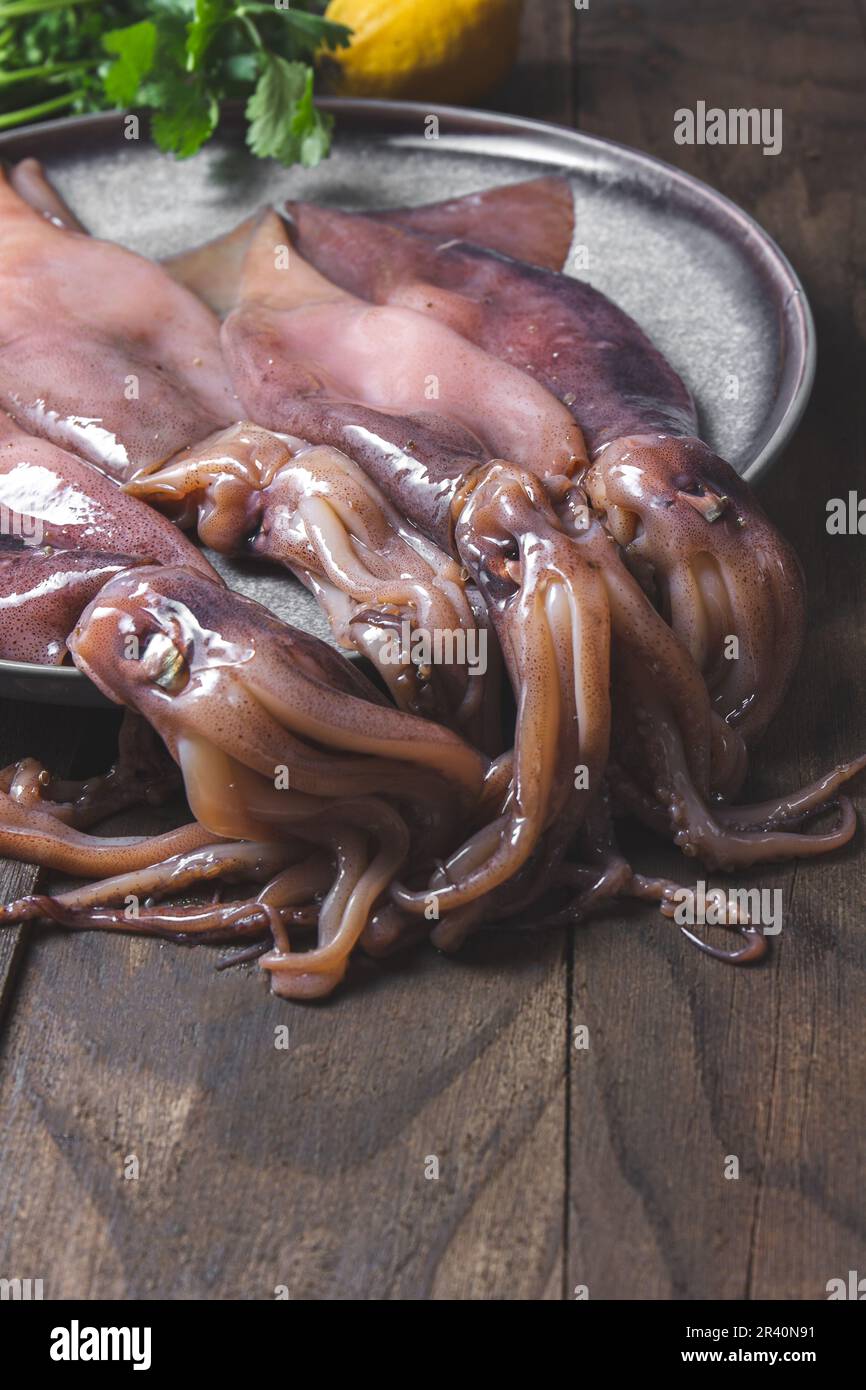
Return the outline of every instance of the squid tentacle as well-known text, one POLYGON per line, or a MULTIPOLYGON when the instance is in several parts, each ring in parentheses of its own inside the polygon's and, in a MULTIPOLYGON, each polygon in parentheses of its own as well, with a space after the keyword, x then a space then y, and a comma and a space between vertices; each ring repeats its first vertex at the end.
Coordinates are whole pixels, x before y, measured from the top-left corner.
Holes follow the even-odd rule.
MULTIPOLYGON (((10 920, 14 909, 32 900, 42 902, 50 898, 58 910, 80 915, 94 909, 107 907, 133 899, 139 906, 150 907, 154 901, 213 879, 231 880, 243 876, 255 879, 270 879, 291 853, 290 847, 265 843, 229 842, 221 841, 129 872, 113 876, 88 885, 58 893, 34 895, 10 906, 10 920)), ((126 919, 133 923, 135 919, 127 912, 126 919)))
POLYGON ((196 822, 153 836, 103 837, 86 834, 41 810, 27 809, 0 792, 0 854, 73 875, 84 877, 99 877, 145 868, 157 861, 202 848, 214 841, 215 835, 196 822))
POLYGON ((512 781, 501 816, 478 831, 447 863, 438 883, 419 893, 398 885, 392 890, 395 902, 407 911, 423 912, 432 891, 442 910, 450 912, 491 891, 517 873, 535 849, 549 824, 564 813, 576 824, 600 788, 608 753, 609 723, 607 671, 610 634, 609 609, 595 559, 586 560, 562 528, 534 478, 498 461, 482 472, 462 506, 455 531, 455 547, 484 592, 518 699, 515 747, 509 770, 512 781))
POLYGON ((710 868, 731 869, 780 860, 811 857, 842 847, 851 840, 857 826, 853 807, 846 797, 834 797, 839 785, 866 767, 866 759, 857 759, 781 802, 754 807, 713 808, 696 786, 689 769, 682 734, 670 709, 649 686, 640 667, 630 656, 620 658, 618 677, 622 701, 643 745, 648 773, 655 779, 654 796, 657 803, 665 807, 673 841, 688 857, 697 857, 710 868), (839 822, 830 831, 814 834, 798 833, 780 828, 785 822, 836 804, 839 822), (740 829, 755 824, 759 829, 740 829))
POLYGON ((242 424, 213 437, 160 469, 144 472, 126 484, 126 491, 159 507, 185 524, 194 524, 202 541, 225 554, 250 554, 288 566, 311 589, 325 611, 340 645, 358 650, 373 661, 398 707, 435 718, 472 734, 474 743, 484 743, 484 731, 478 717, 482 702, 479 628, 459 565, 402 518, 358 465, 336 450, 242 424), (431 664, 412 656, 412 636, 419 631, 432 649, 435 636, 443 648, 443 662, 431 664))
POLYGON ((717 711, 750 742, 755 742, 775 714, 802 648, 805 610, 802 573, 792 549, 769 523, 741 478, 697 439, 660 435, 634 435, 611 443, 601 450, 583 480, 594 505, 608 517, 613 512, 637 517, 638 527, 625 546, 626 558, 649 568, 661 588, 660 597, 673 629, 706 677, 717 711))
POLYGON ((55 778, 45 766, 34 759, 24 759, 0 771, 0 789, 16 804, 41 810, 78 829, 85 828, 121 811, 140 804, 162 805, 180 789, 181 779, 162 742, 146 722, 130 711, 125 711, 118 737, 118 757, 107 773, 81 781, 55 778))

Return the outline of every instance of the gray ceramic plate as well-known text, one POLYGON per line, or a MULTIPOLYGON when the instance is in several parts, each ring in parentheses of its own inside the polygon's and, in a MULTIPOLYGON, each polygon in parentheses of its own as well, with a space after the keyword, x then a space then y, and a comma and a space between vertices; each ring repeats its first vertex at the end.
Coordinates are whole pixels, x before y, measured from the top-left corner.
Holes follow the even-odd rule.
MULTIPOLYGON (((704 437, 752 482, 776 459, 802 415, 814 376, 814 328, 803 288, 783 253, 749 216, 714 190, 646 154, 586 135, 521 119, 440 107, 438 139, 424 138, 430 109, 416 104, 336 100, 323 103, 337 114, 338 131, 332 156, 316 170, 291 170, 250 158, 231 125, 196 158, 180 163, 162 155, 146 140, 125 140, 122 117, 113 114, 60 121, 0 136, 0 159, 10 162, 31 154, 41 159, 62 194, 89 229, 153 257, 165 256, 227 231, 258 205, 293 196, 352 208, 423 203, 556 170, 570 176, 576 199, 575 249, 583 247, 581 275, 613 298, 641 324, 688 383, 699 405, 704 437)), ((327 627, 311 597, 291 577, 219 561, 232 586, 262 601, 284 619, 328 637, 327 627)), ((95 689, 75 670, 0 661, 0 695, 59 703, 103 703, 95 689)))

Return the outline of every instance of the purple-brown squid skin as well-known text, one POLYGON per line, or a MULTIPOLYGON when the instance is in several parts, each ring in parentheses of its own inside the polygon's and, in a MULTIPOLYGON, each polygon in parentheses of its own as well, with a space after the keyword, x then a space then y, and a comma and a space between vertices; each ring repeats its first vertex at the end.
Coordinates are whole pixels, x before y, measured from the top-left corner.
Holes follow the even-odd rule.
MULTIPOLYGON (((386 473, 394 469, 394 425, 447 431, 470 447, 441 464, 435 501, 426 459, 411 436, 399 445, 416 471, 414 505, 473 574, 485 596, 521 696, 523 745, 488 769, 453 742, 389 720, 363 748, 351 743, 331 696, 383 703, 319 651, 259 620, 202 576, 178 570, 115 576, 87 612, 72 645, 78 660, 108 693, 147 713, 183 767, 192 805, 210 826, 187 829, 207 838, 155 863, 142 845, 131 877, 16 906, 22 916, 46 915, 69 926, 129 927, 118 904, 124 891, 151 882, 157 900, 171 884, 235 873, 265 887, 254 900, 194 909, 146 904, 143 930, 190 939, 272 934, 274 948, 262 962, 277 992, 297 999, 327 993, 341 977, 355 941, 380 951, 412 933, 431 891, 448 911, 430 936, 448 950, 488 919, 524 911, 537 895, 535 881, 566 874, 560 855, 576 833, 582 861, 575 871, 582 890, 570 912, 585 912, 619 892, 651 897, 666 905, 674 885, 640 879, 615 852, 601 814, 609 772, 608 650, 613 664, 614 730, 624 730, 614 766, 685 852, 723 869, 834 848, 853 834, 853 811, 843 797, 839 826, 825 835, 796 835, 790 830, 816 812, 864 760, 841 769, 794 797, 753 807, 711 805, 711 792, 735 788, 745 764, 737 733, 758 728, 758 710, 708 659, 732 612, 766 641, 786 590, 773 588, 773 532, 765 536, 769 576, 763 607, 737 570, 736 529, 722 560, 735 580, 724 590, 702 558, 700 525, 742 518, 695 438, 662 510, 678 518, 668 530, 650 510, 673 465, 665 452, 671 435, 624 434, 599 447, 592 469, 576 453, 497 462, 479 410, 447 422, 426 412, 395 417, 384 392, 373 393, 373 438, 362 441, 386 473), (442 800, 457 796, 473 837, 432 875, 417 842, 436 830, 442 800), (319 916, 319 946, 305 957, 293 953, 286 928, 319 916), (717 696, 741 720, 737 730, 721 730, 690 652, 700 659, 717 696), (571 796, 570 764, 582 755, 591 771, 589 796, 571 796), (633 464, 637 454, 646 480, 637 496, 613 493, 633 464), (292 766, 289 796, 269 779, 277 756, 292 766), (621 561, 623 552, 672 625, 670 629, 621 561), (686 621, 688 603, 706 608, 702 624, 686 621), (639 504, 649 509, 649 525, 638 526, 639 504), (698 569, 690 592, 682 566, 698 569), (398 776, 386 765, 395 755, 403 761, 398 776), (425 879, 426 893, 401 886, 425 879), (676 570, 681 590, 664 587, 676 570), (598 505, 593 512, 577 479, 598 505), (384 896, 395 879, 394 904, 384 896)), ((61 845, 76 829, 60 808, 26 803, 35 771, 19 764, 0 810, 55 823, 49 854, 81 857, 96 853, 86 837, 61 845)), ((302 390, 301 406, 316 431, 333 426, 358 434, 358 404, 302 390)), ((217 478, 225 513, 207 496, 207 526, 256 523, 256 501, 232 492, 238 478, 217 478)), ((432 305, 395 302, 388 324, 432 305)), ((285 421, 284 379, 274 373, 275 409, 285 421)), ((762 942, 755 936, 735 957, 751 960, 762 942)), ((343 329, 362 311, 342 303, 343 329)), ((760 653, 746 647, 754 686, 760 653)), ((365 362, 354 380, 366 392, 365 362)), ((282 502, 297 505, 293 482, 282 502)))
MULTIPOLYGON (((369 214, 374 221, 432 234, 439 242, 461 238, 539 266, 561 270, 570 249, 574 230, 574 201, 570 183, 562 176, 545 176, 513 185, 482 191, 435 204, 385 210, 369 214)), ((162 264, 173 278, 190 289, 222 318, 234 307, 244 259, 260 217, 255 213, 229 232, 207 243, 167 258, 162 264)), ((77 226, 75 219, 40 173, 36 178, 31 168, 20 174, 22 196, 49 215, 60 216, 66 225, 77 226)))
POLYGON ((483 619, 476 618, 459 563, 435 546, 392 507, 359 466, 338 451, 241 423, 125 485, 126 491, 153 504, 184 526, 192 526, 205 544, 221 553, 256 557, 288 566, 317 597, 340 644, 370 658, 398 707, 458 729, 480 748, 501 751, 495 744, 497 720, 489 718, 496 695, 495 653, 482 647, 483 619), (410 659, 412 636, 448 633, 455 641, 439 665, 410 659))
POLYGON ((714 801, 699 793, 688 765, 689 753, 681 727, 662 690, 647 678, 647 668, 637 652, 621 650, 614 665, 614 736, 619 756, 627 763, 630 748, 637 784, 615 785, 622 808, 670 836, 685 856, 699 860, 705 867, 730 872, 759 864, 795 858, 811 858, 846 846, 856 832, 856 816, 849 798, 837 795, 839 788, 866 770, 866 754, 841 765, 796 792, 754 805, 732 805, 714 801), (829 810, 837 811, 836 824, 828 830, 811 833, 800 828, 812 818, 829 810))
POLYGON ((9 416, 0 410, 0 507, 5 532, 29 546, 49 546, 59 551, 101 551, 156 563, 189 566, 216 580, 218 576, 201 553, 175 526, 123 490, 102 472, 73 453, 23 431, 9 416))
MULTIPOLYGON (((431 890, 444 911, 463 910, 527 867, 557 818, 576 826, 603 784, 610 714, 607 696, 611 611, 617 640, 636 647, 659 675, 682 728, 698 797, 741 780, 744 758, 734 758, 736 777, 713 766, 720 741, 699 672, 621 561, 581 497, 576 504, 589 523, 585 535, 550 512, 553 504, 567 508, 584 446, 562 429, 567 413, 548 392, 515 383, 514 389, 532 400, 545 427, 537 452, 526 448, 522 418, 504 407, 495 442, 531 467, 531 473, 504 461, 479 466, 476 459, 419 452, 409 486, 394 449, 383 448, 374 465, 343 436, 343 447, 421 529, 460 558, 485 595, 520 704, 509 795, 425 888, 395 889, 397 904, 409 912, 424 912, 431 890), (562 716, 563 757, 556 763, 550 713, 555 704, 562 716), (499 568, 509 603, 497 608, 490 575, 499 568)), ((435 403, 464 428, 483 429, 482 411, 472 403, 481 382, 495 379, 489 354, 470 356, 456 377, 454 334, 424 328, 425 318, 411 310, 363 314, 358 301, 312 271, 297 254, 285 265, 278 262, 280 226, 275 216, 262 220, 248 252, 240 304, 223 325, 223 342, 240 396, 251 412, 273 429, 291 429, 317 440, 338 402, 340 426, 362 431, 374 411, 380 440, 407 426, 398 413, 414 400, 410 342, 417 339, 417 358, 444 388, 435 403)), ((499 395, 515 369, 499 367, 499 395)))
POLYGON ((92 465, 49 442, 24 433, 6 414, 0 411, 0 515, 4 535, 0 535, 0 658, 53 665, 62 663, 66 655, 66 639, 83 610, 112 575, 144 563, 185 564, 220 582, 206 559, 175 526, 129 495, 92 465))
POLYGON ((92 551, 58 552, 48 548, 5 549, 0 546, 0 658, 49 666, 62 664, 67 654, 66 637, 87 605, 111 577, 142 562, 123 556, 107 555, 92 551))
MULTIPOLYGON (((526 635, 517 637, 517 623, 493 621, 502 642, 507 639, 512 650, 511 670, 519 705, 512 791, 447 864, 436 896, 449 913, 487 896, 528 863, 565 801, 576 812, 599 791, 606 757, 607 685, 606 607, 602 615, 595 651, 584 642, 580 659, 572 651, 582 593, 601 594, 594 564, 584 565, 554 518, 542 521, 543 492, 533 484, 534 474, 561 490, 586 458, 581 436, 567 410, 548 393, 412 310, 373 309, 339 290, 293 255, 286 267, 274 257, 282 227, 274 215, 262 221, 250 247, 241 284, 241 301, 223 325, 223 343, 238 392, 248 410, 272 429, 291 429, 314 441, 328 437, 320 422, 332 419, 337 406, 344 450, 379 483, 391 502, 442 548, 458 556, 483 592, 484 584, 471 545, 455 543, 454 527, 463 517, 467 495, 478 486, 505 518, 492 550, 512 544, 507 517, 508 501, 534 488, 535 508, 519 506, 526 548, 516 544, 514 561, 526 560, 527 583, 514 585, 531 614, 526 635), (484 445, 471 456, 431 451, 417 427, 429 422, 439 431, 457 426, 484 445), (546 692, 559 701, 565 753, 557 764, 554 739, 544 734, 546 692), (411 474, 400 465, 410 446, 388 447, 397 431, 413 430, 411 474), (590 776, 591 786, 577 791, 571 751, 590 776), (368 421, 373 421, 382 447, 375 462, 370 461, 368 421), (426 380, 436 383, 430 397, 436 413, 424 407, 426 380), (364 437, 364 450, 357 449, 351 432, 364 437), (519 462, 487 463, 499 454, 519 462), (543 546, 535 537, 546 526, 543 546)), ((424 911, 424 892, 401 888, 398 903, 411 912, 424 911)))
MULTIPOLYGON (((416 691, 410 688, 418 682, 409 679, 410 673, 386 670, 385 674, 391 675, 396 694, 406 694, 405 704, 417 700, 419 710, 423 707, 425 712, 435 717, 441 715, 447 718, 449 707, 455 706, 455 715, 459 715, 457 722, 463 722, 468 729, 467 719, 479 723, 472 711, 476 708, 481 711, 480 688, 476 694, 477 682, 469 681, 468 688, 464 678, 461 689, 455 688, 461 685, 460 679, 451 682, 452 689, 438 692, 442 699, 438 698, 429 681, 416 691), (444 706, 443 699, 447 702, 444 706)), ((14 187, 24 195, 43 217, 49 217, 47 229, 49 233, 61 230, 75 230, 78 225, 70 212, 47 182, 38 166, 31 160, 13 170, 12 180, 14 187)), ((251 527, 257 512, 262 521, 262 529, 256 545, 257 553, 267 553, 269 548, 266 543, 269 534, 273 536, 277 529, 275 516, 262 517, 263 493, 252 494, 247 511, 251 527)), ((214 491, 219 496, 219 510, 224 514, 228 491, 232 490, 225 485, 232 482, 223 475, 219 479, 214 491)), ((152 558, 163 560, 174 558, 183 562, 204 564, 204 562, 178 555, 174 556, 164 554, 164 546, 159 553, 154 553, 152 558)), ((83 255, 82 244, 87 238, 78 237, 61 243, 65 250, 73 249, 83 255)), ((462 626, 477 627, 468 604, 464 598, 463 603, 462 626)), ((374 648, 382 643, 383 635, 381 629, 377 635, 367 623, 366 628, 370 630, 368 649, 372 642, 374 648)), ((150 473, 154 471, 154 464, 136 470, 136 479, 146 481, 150 473)), ((70 535, 51 535, 55 543, 69 544, 72 539, 70 535)), ((172 457, 182 459, 185 466, 190 450, 184 450, 172 457)), ((305 582, 317 583, 315 577, 309 577, 302 571, 301 576, 305 582)), ((266 432, 248 427, 246 432, 263 436, 266 432)), ((358 633, 365 625, 352 621, 353 630, 358 633)), ((210 498, 207 506, 212 514, 215 509, 214 498, 210 498)), ((228 255, 233 255, 234 239, 230 237, 228 255)), ((235 427, 234 432, 239 435, 244 432, 244 425, 235 427)), ((147 486, 142 495, 153 496, 152 490, 147 486)), ((279 513, 285 510, 285 498, 278 507, 279 513)), ((462 624, 450 624, 438 623, 433 626, 459 626, 462 624)), ((440 685, 448 685, 447 672, 444 679, 439 681, 440 685)), ((392 624, 397 609, 386 620, 392 624)), ((211 532, 215 529, 214 518, 211 514, 211 532)), ((49 446, 43 444, 42 451, 47 454, 49 446)), ((226 255, 226 246, 222 245, 222 256, 226 255)), ((157 525, 154 529, 159 538, 160 530, 157 525)), ((129 554, 138 553, 130 546, 129 554)), ((478 729, 479 743, 484 742, 478 729)), ((27 216, 26 210, 22 210, 22 218, 27 216)), ((201 448, 197 439, 194 448, 201 448)), ((104 516, 100 516, 100 522, 108 519, 104 516)), ((9 422, 10 431, 15 427, 9 422)), ((454 561, 445 561, 452 566, 454 561)), ((172 467, 172 459, 167 466, 172 467)), ((319 592, 323 586, 318 585, 319 592)), ((284 476, 284 484, 288 481, 284 476)), ((40 225, 40 230, 46 230, 40 225)), ((57 635, 62 637, 65 633, 57 635)))
POLYGON ((285 265, 276 253, 284 246, 285 230, 277 214, 269 213, 260 220, 244 263, 239 302, 222 326, 222 345, 235 387, 248 414, 264 427, 336 447, 356 461, 399 509, 443 549, 450 549, 453 512, 462 479, 490 458, 505 457, 530 471, 553 478, 571 473, 588 462, 582 436, 566 408, 539 386, 528 385, 516 369, 505 369, 446 327, 400 308, 376 309, 333 285, 294 253, 285 265))
POLYGON ((497 252, 515 257, 531 264, 555 270, 561 269, 570 250, 574 231, 574 197, 568 178, 556 175, 546 175, 530 180, 485 190, 436 203, 409 208, 395 208, 372 212, 371 219, 435 237, 439 242, 458 238, 497 252))
MULTIPOLYGON (((640 463, 655 486, 648 489, 646 529, 658 542, 648 555, 629 554, 628 545, 639 538, 640 527, 624 535, 624 522, 608 497, 600 497, 598 475, 613 476, 608 466, 630 442, 610 438, 640 417, 631 412, 659 407, 666 426, 677 416, 683 430, 694 420, 686 388, 628 319, 621 330, 635 351, 618 365, 615 352, 608 367, 602 344, 590 335, 598 391, 608 401, 611 434, 597 434, 595 463, 584 466, 542 448, 531 469, 551 504, 560 511, 580 490, 573 485, 581 480, 591 507, 582 507, 593 527, 600 518, 636 576, 599 558, 613 612, 613 649, 638 662, 685 754, 691 791, 688 797, 673 793, 668 756, 650 760, 627 739, 621 756, 627 775, 655 805, 654 814, 683 845, 700 844, 713 862, 743 865, 767 856, 757 834, 733 844, 733 829, 719 821, 710 835, 699 831, 699 822, 710 821, 709 797, 736 795, 747 768, 743 737, 761 728, 781 697, 781 688, 796 656, 802 627, 801 576, 793 554, 762 516, 746 486, 699 441, 691 437, 640 437, 640 463), (665 613, 664 593, 658 593, 674 563, 697 566, 693 590, 674 591, 666 622, 643 592, 644 587, 665 613), (721 663, 719 645, 733 636, 741 643, 742 660, 732 660, 733 678, 721 663), (714 541, 725 591, 716 583, 699 547, 714 541), (656 375, 648 407, 648 381, 627 365, 650 358, 656 375), (614 375, 613 401, 601 389, 605 370, 614 375), (633 390, 625 390, 615 373, 624 369, 633 381, 633 390), (709 676, 716 702, 713 710, 702 671, 709 676), (730 484, 727 494, 713 491, 720 479, 730 484), (648 577, 649 561, 658 572, 648 577)), ((327 412, 330 398, 374 403, 380 414, 388 402, 386 381, 367 377, 363 353, 353 341, 344 354, 343 315, 356 313, 357 300, 311 268, 300 254, 291 259, 281 281, 267 250, 278 232, 275 221, 263 228, 259 250, 252 243, 242 284, 246 297, 224 326, 223 336, 241 396, 268 376, 278 412, 309 391, 327 412), (232 358, 232 327, 245 322, 239 338, 254 343, 257 322, 265 321, 273 338, 258 351, 259 375, 249 372, 254 359, 232 358), (314 330, 304 338, 288 325, 297 313, 314 330)), ((422 529, 444 526, 437 489, 450 472, 439 460, 433 473, 414 477, 415 496, 400 491, 400 471, 384 453, 375 477, 382 488, 422 529)), ((496 485, 503 543, 508 546, 507 500, 523 487, 511 461, 451 474, 451 523, 459 529, 472 493, 492 467, 512 474, 496 485)), ((807 845, 806 838, 781 830, 772 837, 777 856, 809 854, 843 841, 850 831, 847 820, 838 832, 807 845)), ((548 295, 564 294, 573 330, 579 316, 564 289, 570 280, 514 265, 509 293, 519 294, 522 275, 546 277, 548 295)), ((471 304, 464 295, 457 305, 462 315, 478 310, 474 340, 485 350, 498 344, 484 336, 493 319, 489 302, 471 304)), ((434 290, 426 284, 414 296, 401 293, 398 307, 419 319, 436 305, 434 290)), ((427 370, 438 370, 446 339, 424 334, 417 322, 412 331, 425 349, 427 370)), ((465 536, 457 552, 484 591, 478 558, 465 536)), ((566 525, 555 543, 564 569, 576 560, 565 552, 579 543, 566 525)), ((462 904, 469 884, 465 876, 443 888, 443 903, 462 904)), ((473 884, 479 879, 477 844, 460 852, 473 884)), ((501 554, 507 562, 521 561, 521 541, 511 530, 512 554, 501 554)), ((388 344, 376 342, 377 365, 388 367, 388 344)), ((483 432, 480 420, 470 409, 460 422, 483 432)), ((500 624, 499 637, 507 658, 511 638, 500 624)), ((535 334, 525 334, 549 342, 550 323, 535 334)), ((582 587, 573 577, 570 588, 578 605, 582 587)), ((743 824, 753 825, 748 807, 738 811, 743 824)), ((405 401, 405 382, 397 381, 396 400, 405 401)), ((510 437, 520 458, 520 429, 510 437)), ((551 414, 548 438, 555 439, 556 416, 551 414)), ((502 856, 494 851, 490 860, 491 875, 502 856)), ((535 818, 533 836, 540 835, 544 819, 535 818)), ((316 425, 308 419, 302 428, 307 438, 316 425)), ((576 383, 581 362, 568 365, 576 383)), ((470 247, 473 263, 487 253, 470 247)), ((497 265, 509 266, 504 257, 487 257, 497 265)), ((407 908, 410 898, 401 890, 398 901, 407 908)), ((633 459, 624 459, 622 472, 627 475, 633 459)), ((526 537, 533 535, 530 522, 524 517, 526 537)), ((411 907, 417 911, 421 896, 414 894, 411 907)), ((511 829, 523 824, 519 809, 511 829)), ((316 240, 317 259, 326 239, 316 240)))
MULTIPOLYGON (((532 475, 503 462, 478 467, 491 450, 447 457, 413 444, 411 483, 392 443, 407 421, 394 413, 412 400, 406 379, 399 380, 410 354, 401 345, 400 332, 417 334, 427 369, 437 369, 455 348, 453 335, 426 331, 418 314, 384 314, 367 316, 363 336, 353 336, 359 305, 307 269, 299 258, 277 269, 279 222, 265 218, 250 249, 241 305, 224 324, 223 339, 239 392, 249 410, 273 429, 292 429, 309 438, 333 440, 326 427, 338 412, 339 442, 426 533, 457 554, 485 594, 510 667, 519 702, 517 742, 508 797, 424 889, 397 888, 396 902, 408 912, 424 912, 430 892, 449 915, 491 895, 509 878, 526 868, 555 821, 576 824, 602 785, 607 754, 609 605, 613 603, 621 635, 637 618, 637 629, 653 630, 661 651, 671 647, 667 669, 687 672, 674 701, 687 731, 695 785, 709 795, 713 733, 704 684, 663 622, 618 559, 615 548, 594 521, 585 540, 564 530, 532 475), (498 564, 514 567, 506 580, 513 602, 500 610, 491 603, 490 569, 498 564), (369 420, 384 445, 371 465, 369 420), (364 436, 365 451, 359 450, 351 432, 364 436), (610 567, 613 590, 607 593, 604 571, 610 567), (557 760, 555 726, 563 742, 557 760), (562 718, 552 719, 554 700, 562 718)), ((544 392, 538 408, 548 416, 547 445, 522 457, 560 498, 582 455, 582 440, 570 440, 568 450, 557 452, 557 433, 567 414, 544 392)), ((444 373, 448 428, 457 414, 461 427, 484 428, 479 411, 472 411, 470 368, 459 375, 466 385, 469 409, 444 373)), ((509 437, 500 433, 497 442, 519 457, 523 442, 519 419, 509 437)), ((515 390, 532 397, 533 391, 515 382, 515 390)), ((559 852, 567 850, 568 835, 562 835, 559 852)), ((490 374, 487 355, 478 370, 490 374)))
POLYGON ((450 731, 394 709, 350 663, 315 638, 287 627, 259 606, 190 568, 144 566, 111 578, 83 614, 68 642, 74 661, 107 695, 143 716, 161 736, 181 770, 196 825, 149 842, 103 841, 67 822, 65 806, 44 800, 38 769, 11 769, 7 792, 0 791, 0 848, 76 873, 135 874, 137 879, 102 883, 61 897, 26 899, 3 910, 3 922, 44 915, 71 927, 99 926, 200 938, 272 932, 273 947, 260 961, 278 995, 309 998, 329 992, 344 975, 349 955, 394 878, 414 855, 421 866, 453 843, 461 817, 471 815, 481 793, 487 761, 450 731), (219 876, 239 856, 247 856, 250 874, 269 878, 257 898, 194 910, 144 907, 133 922, 111 904, 146 879, 156 897, 184 882, 219 876), (318 896, 318 945, 299 955, 291 946, 286 926, 318 896), (309 868, 292 876, 297 844, 321 866, 323 853, 332 866, 326 893, 309 868))
MULTIPOLYGON (((67 824, 48 810, 22 806, 0 792, 0 854, 76 876, 95 878, 140 870, 174 856, 203 848, 219 838, 195 822, 157 836, 119 837, 93 836, 67 824)), ((17 919, 8 909, 0 920, 6 923, 17 919)))
MULTIPOLYGON (((0 404, 26 428, 78 453, 120 479, 161 462, 240 416, 220 354, 217 319, 195 296, 175 282, 161 267, 117 245, 84 235, 65 220, 30 206, 0 170, 0 404)), ((14 181, 39 202, 20 177, 14 181)))
POLYGON ((275 945, 259 962, 271 977, 272 990, 285 997, 314 997, 334 989, 378 902, 411 856, 413 833, 422 849, 421 863, 446 847, 480 795, 486 760, 451 732, 392 708, 353 666, 320 641, 278 622, 267 611, 188 570, 165 568, 134 571, 111 582, 87 611, 69 644, 74 660, 108 695, 138 710, 155 726, 182 770, 188 800, 197 820, 215 836, 281 843, 287 834, 329 852, 336 874, 318 915, 318 944, 311 952, 294 953, 273 904, 267 904, 275 945))
POLYGON ((751 745, 758 741, 777 711, 801 655, 805 629, 805 585, 797 554, 766 517, 747 484, 699 439, 658 434, 639 434, 619 439, 601 450, 585 476, 585 488, 637 574, 646 576, 653 597, 704 676, 718 713, 751 745))
POLYGON ((377 303, 405 306, 435 317, 510 366, 518 366, 567 405, 581 426, 593 464, 584 478, 588 497, 707 678, 717 710, 751 742, 758 740, 779 706, 799 656, 804 632, 804 588, 798 560, 734 470, 698 439, 695 406, 684 384, 632 318, 587 283, 466 244, 441 243, 422 233, 382 226, 370 218, 296 202, 286 204, 295 245, 320 271, 348 291, 377 303), (733 659, 726 652, 726 638, 736 636, 742 650, 733 659))
POLYGON ((500 642, 518 704, 514 751, 511 756, 509 787, 500 814, 480 828, 423 890, 411 892, 401 885, 391 895, 403 910, 422 912, 432 891, 440 908, 451 916, 507 884, 510 896, 520 895, 518 876, 534 854, 544 855, 556 837, 560 856, 601 788, 608 756, 610 716, 608 682, 611 619, 602 577, 594 558, 587 561, 566 536, 537 479, 501 462, 475 474, 456 523, 455 551, 478 582, 500 642))
POLYGON ((263 607, 186 568, 143 567, 110 580, 82 616, 68 643, 74 660, 109 698, 138 710, 158 732, 183 771, 191 806, 214 833, 256 838, 277 806, 276 820, 299 818, 309 800, 311 813, 318 814, 323 798, 384 794, 472 805, 480 793, 486 761, 458 736, 434 724, 396 710, 354 666, 324 642, 279 621, 263 607), (284 767, 287 786, 275 792, 277 773, 284 767))
POLYGON ((457 242, 378 223, 373 217, 290 201, 285 206, 292 241, 301 255, 330 280, 353 295, 377 303, 409 308, 443 322, 496 358, 532 376, 571 410, 581 427, 590 455, 621 435, 654 430, 691 436, 698 426, 692 397, 681 379, 630 316, 585 282, 462 241, 457 242))

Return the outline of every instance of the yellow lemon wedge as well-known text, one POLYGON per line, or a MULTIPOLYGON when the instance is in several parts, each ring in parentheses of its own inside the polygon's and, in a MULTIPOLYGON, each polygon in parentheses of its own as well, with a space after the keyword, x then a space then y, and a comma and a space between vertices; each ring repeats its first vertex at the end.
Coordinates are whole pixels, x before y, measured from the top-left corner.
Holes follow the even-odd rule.
POLYGON ((324 17, 350 27, 354 32, 349 48, 328 55, 328 68, 335 89, 340 95, 392 98, 448 103, 472 101, 484 95, 506 76, 516 57, 522 0, 330 0, 324 17))

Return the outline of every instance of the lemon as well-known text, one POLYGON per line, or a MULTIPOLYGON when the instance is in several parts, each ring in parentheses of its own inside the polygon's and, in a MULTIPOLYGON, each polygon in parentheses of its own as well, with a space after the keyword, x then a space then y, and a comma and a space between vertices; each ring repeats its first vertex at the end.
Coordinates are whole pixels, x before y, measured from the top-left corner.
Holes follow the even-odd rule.
POLYGON ((349 96, 397 98, 446 103, 473 101, 487 92, 506 76, 516 56, 522 0, 331 0, 324 15, 327 19, 350 26, 354 32, 349 48, 329 55, 339 69, 334 81, 336 91, 349 96))

